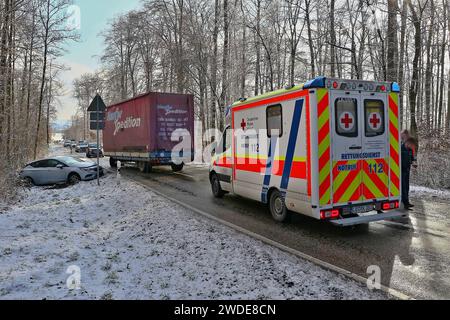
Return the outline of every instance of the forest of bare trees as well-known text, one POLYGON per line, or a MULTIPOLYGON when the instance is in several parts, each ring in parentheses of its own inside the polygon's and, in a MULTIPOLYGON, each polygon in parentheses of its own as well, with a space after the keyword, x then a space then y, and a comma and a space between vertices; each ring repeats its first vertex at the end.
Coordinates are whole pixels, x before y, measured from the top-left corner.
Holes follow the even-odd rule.
POLYGON ((103 80, 103 93, 109 102, 121 100, 148 91, 189 92, 196 96, 197 115, 205 127, 222 127, 224 107, 241 97, 246 97, 300 83, 319 75, 343 78, 397 81, 402 85, 403 126, 419 132, 421 137, 432 136, 441 137, 448 133, 450 122, 449 75, 450 48, 448 44, 450 24, 449 0, 233 0, 145 0, 141 9, 126 13, 113 19, 102 35, 105 45, 101 67, 96 74, 82 76, 85 82, 103 80))
POLYGON ((68 0, 0 0, 0 175, 0 190, 7 185, 9 180, 15 178, 11 175, 25 162, 37 157, 41 149, 50 143, 51 121, 55 115, 56 101, 62 90, 62 85, 58 78, 63 66, 59 64, 57 59, 63 52, 63 46, 66 41, 77 39, 77 35, 74 31, 67 28, 67 8, 72 3, 68 0))
MULTIPOLYGON (((318 75, 341 78, 398 81, 402 88, 402 126, 410 129, 420 139, 421 149, 448 150, 450 125, 450 45, 450 0, 142 0, 140 8, 112 18, 108 26, 99 36, 105 43, 98 70, 91 74, 85 74, 74 82, 73 95, 77 99, 80 118, 84 124, 83 136, 88 135, 86 124, 86 108, 96 92, 100 92, 108 104, 150 91, 162 91, 195 94, 196 115, 204 128, 223 128, 224 108, 239 98, 252 96, 306 81, 318 75)), ((57 76, 62 67, 57 63, 65 42, 77 39, 77 34, 65 27, 66 9, 71 0, 0 0, 0 163, 15 166, 35 157, 41 147, 48 143, 50 125, 61 86, 57 76)))
POLYGON ((355 79, 396 81, 402 86, 402 128, 408 128, 420 140, 422 161, 414 177, 420 184, 450 188, 450 173, 439 171, 443 167, 449 167, 450 97, 450 0, 167 0, 144 0, 140 9, 125 13, 111 20, 109 27, 100 35, 106 44, 97 73, 85 75, 75 83, 78 89, 85 82, 102 81, 96 86, 101 88, 106 101, 111 103, 148 91, 184 92, 194 94, 196 99, 196 114, 203 128, 223 128, 224 107, 242 97, 248 97, 300 83, 320 75, 324 76, 355 79))

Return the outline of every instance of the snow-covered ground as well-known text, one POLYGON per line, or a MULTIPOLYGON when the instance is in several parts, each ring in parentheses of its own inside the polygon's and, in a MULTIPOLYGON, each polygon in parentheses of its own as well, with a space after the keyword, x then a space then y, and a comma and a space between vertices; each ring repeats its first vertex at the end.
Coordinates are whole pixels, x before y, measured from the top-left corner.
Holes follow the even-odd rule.
POLYGON ((380 292, 372 292, 360 284, 260 242, 186 210, 163 199, 133 182, 118 178, 113 174, 109 174, 102 179, 100 189, 95 182, 83 183, 63 189, 35 188, 24 191, 20 202, 0 212, 0 299, 385 299, 386 295, 380 292), (69 290, 67 286, 68 271, 76 273, 71 277, 77 279, 80 274, 81 290, 69 290))
POLYGON ((417 186, 411 186, 411 196, 416 197, 424 197, 422 196, 429 197, 433 197, 440 198, 446 200, 450 200, 450 190, 445 190, 433 189, 425 187, 417 186))

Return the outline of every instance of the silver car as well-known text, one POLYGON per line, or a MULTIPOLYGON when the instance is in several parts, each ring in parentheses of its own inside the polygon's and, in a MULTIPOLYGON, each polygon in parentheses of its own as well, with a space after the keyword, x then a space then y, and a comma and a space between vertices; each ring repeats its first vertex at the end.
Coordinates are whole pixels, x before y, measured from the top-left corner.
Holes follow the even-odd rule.
MULTIPOLYGON (((20 177, 28 183, 36 185, 48 185, 62 183, 67 183, 74 184, 83 181, 88 181, 97 178, 97 166, 95 163, 72 157, 62 156, 37 161, 29 164, 20 172, 20 177)), ((103 176, 104 172, 102 167, 100 167, 100 176, 103 176)))

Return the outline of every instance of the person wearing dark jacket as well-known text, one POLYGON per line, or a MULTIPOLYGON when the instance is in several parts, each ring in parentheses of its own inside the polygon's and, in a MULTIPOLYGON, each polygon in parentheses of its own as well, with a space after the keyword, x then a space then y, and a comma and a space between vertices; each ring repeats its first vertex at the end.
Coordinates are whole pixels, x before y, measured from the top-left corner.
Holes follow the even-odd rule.
POLYGON ((410 203, 409 195, 410 191, 410 180, 411 168, 412 166, 416 167, 416 154, 417 144, 414 138, 411 138, 408 131, 404 130, 401 135, 402 140, 401 149, 402 163, 401 161, 402 181, 402 201, 404 205, 405 209, 410 210, 415 206, 410 203))

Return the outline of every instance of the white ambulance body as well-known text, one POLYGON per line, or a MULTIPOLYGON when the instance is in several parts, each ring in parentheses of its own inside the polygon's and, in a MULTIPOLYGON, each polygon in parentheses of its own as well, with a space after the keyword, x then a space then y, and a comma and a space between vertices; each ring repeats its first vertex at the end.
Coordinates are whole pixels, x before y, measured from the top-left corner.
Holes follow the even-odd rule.
POLYGON ((345 226, 396 218, 406 214, 399 210, 401 198, 399 107, 398 102, 400 89, 397 84, 351 80, 329 79, 321 77, 302 85, 274 92, 251 99, 242 99, 231 106, 227 113, 227 129, 215 150, 210 171, 210 179, 214 195, 218 198, 230 193, 268 204, 271 213, 275 220, 283 222, 291 211, 317 219, 330 221, 336 225, 345 226))

